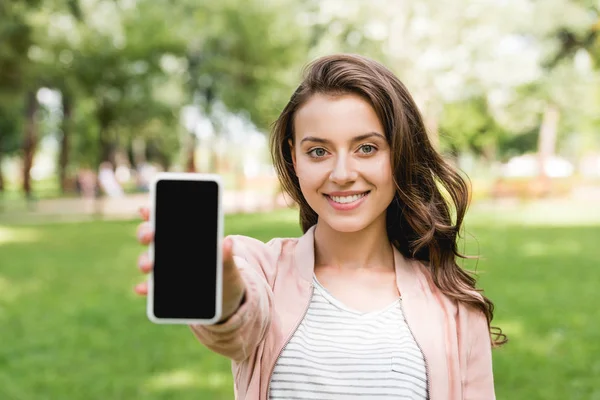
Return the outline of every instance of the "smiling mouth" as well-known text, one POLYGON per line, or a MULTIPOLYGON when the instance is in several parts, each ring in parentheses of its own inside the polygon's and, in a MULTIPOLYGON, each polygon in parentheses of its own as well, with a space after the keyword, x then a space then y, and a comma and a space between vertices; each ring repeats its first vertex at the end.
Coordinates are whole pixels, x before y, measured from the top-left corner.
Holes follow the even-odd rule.
POLYGON ((332 200, 336 203, 341 204, 348 204, 353 203, 359 200, 367 195, 371 191, 367 191, 363 193, 347 196, 331 196, 326 194, 325 196, 332 200))

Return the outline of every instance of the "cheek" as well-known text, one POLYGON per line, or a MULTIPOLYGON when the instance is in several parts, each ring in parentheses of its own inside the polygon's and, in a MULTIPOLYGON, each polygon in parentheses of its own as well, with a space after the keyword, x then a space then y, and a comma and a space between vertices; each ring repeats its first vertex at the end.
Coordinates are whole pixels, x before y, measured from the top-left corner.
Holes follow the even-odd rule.
POLYGON ((308 160, 304 158, 298 158, 296 164, 296 174, 300 182, 309 185, 320 184, 327 175, 328 167, 326 162, 324 161, 319 162, 319 163, 308 160))
POLYGON ((366 173, 372 179, 374 183, 380 184, 389 184, 393 183, 392 173, 391 168, 391 164, 388 156, 384 157, 378 157, 372 160, 372 162, 368 163, 366 173))

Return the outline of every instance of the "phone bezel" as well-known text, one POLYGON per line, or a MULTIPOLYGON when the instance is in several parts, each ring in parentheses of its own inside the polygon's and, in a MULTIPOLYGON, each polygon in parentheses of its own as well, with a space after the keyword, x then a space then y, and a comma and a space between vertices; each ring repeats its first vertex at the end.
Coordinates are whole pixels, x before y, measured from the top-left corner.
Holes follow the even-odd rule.
MULTIPOLYGON (((147 316, 151 322, 161 324, 211 325, 221 320, 222 310, 222 277, 223 273, 222 258, 223 225, 224 225, 223 196, 222 180, 220 176, 215 174, 176 172, 161 172, 156 174, 150 186, 150 199, 151 205, 149 222, 153 232, 155 228, 156 195, 158 182, 164 180, 176 181, 180 180, 193 181, 204 181, 217 183, 218 191, 218 200, 217 205, 218 209, 217 236, 217 266, 216 281, 215 317, 210 319, 159 318, 154 314, 153 301, 154 297, 153 282, 153 272, 148 273, 147 316)), ((149 246, 148 253, 151 260, 154 261, 154 246, 152 242, 149 246)))

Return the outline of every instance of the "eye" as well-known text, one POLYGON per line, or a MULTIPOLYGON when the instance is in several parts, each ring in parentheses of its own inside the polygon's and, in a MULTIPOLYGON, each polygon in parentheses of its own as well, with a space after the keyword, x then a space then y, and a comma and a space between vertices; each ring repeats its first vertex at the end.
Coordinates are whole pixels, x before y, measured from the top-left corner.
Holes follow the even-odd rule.
POLYGON ((366 155, 374 153, 376 150, 376 149, 373 145, 365 144, 360 147, 359 150, 361 153, 366 155))
POLYGON ((306 154, 308 154, 314 158, 319 158, 324 157, 327 153, 325 149, 321 148, 315 148, 311 150, 306 154))

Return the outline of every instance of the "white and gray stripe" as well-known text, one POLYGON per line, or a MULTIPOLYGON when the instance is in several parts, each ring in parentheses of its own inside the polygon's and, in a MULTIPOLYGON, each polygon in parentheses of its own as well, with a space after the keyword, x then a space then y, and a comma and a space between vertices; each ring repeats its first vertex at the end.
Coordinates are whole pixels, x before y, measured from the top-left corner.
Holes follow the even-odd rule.
POLYGON ((270 384, 269 400, 287 399, 371 399, 410 399, 421 400, 427 398, 427 378, 424 358, 405 321, 400 299, 379 311, 363 313, 350 309, 330 294, 314 277, 315 290, 305 317, 277 360, 270 384))

